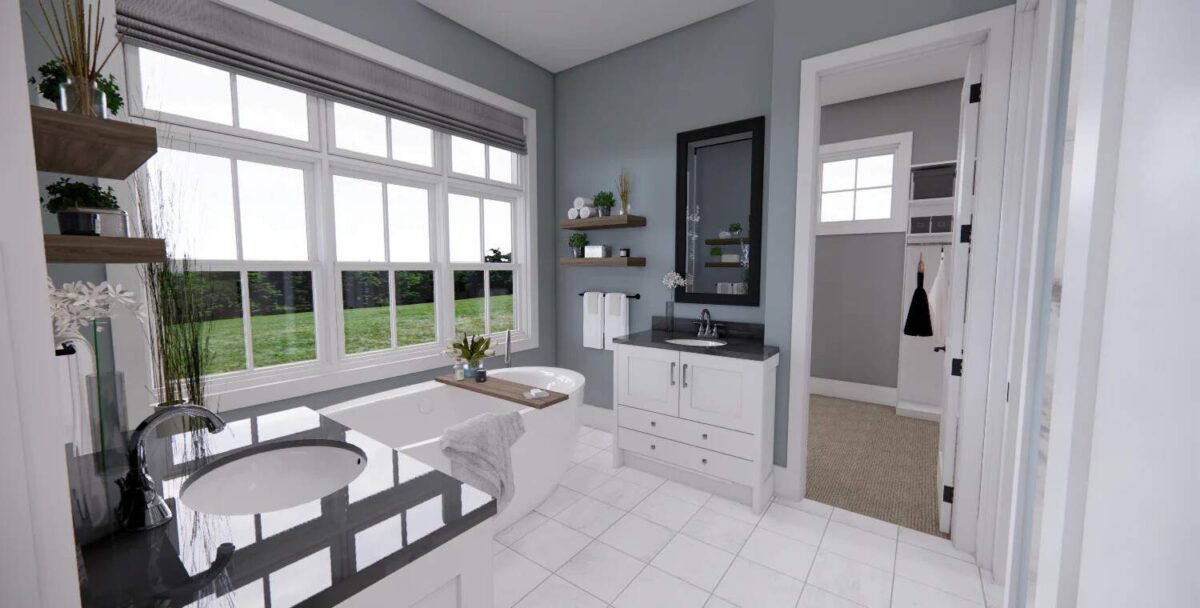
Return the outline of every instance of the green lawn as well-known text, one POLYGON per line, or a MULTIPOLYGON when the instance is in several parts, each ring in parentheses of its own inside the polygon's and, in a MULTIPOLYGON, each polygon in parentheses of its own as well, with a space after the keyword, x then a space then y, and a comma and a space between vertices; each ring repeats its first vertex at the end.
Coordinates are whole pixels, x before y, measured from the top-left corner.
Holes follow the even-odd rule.
MULTIPOLYGON (((313 313, 288 314, 252 317, 251 328, 255 366, 260 367, 316 359, 313 313)), ((377 307, 345 310, 346 353, 366 352, 388 348, 390 340, 388 307, 377 307)), ((246 368, 242 318, 211 321, 209 345, 214 354, 208 367, 211 374, 240 370, 246 368)), ((433 303, 397 306, 397 345, 402 346, 432 342, 436 339, 433 303)), ((456 335, 465 332, 476 334, 484 332, 483 297, 455 301, 456 335)), ((495 296, 492 300, 492 332, 498 332, 513 328, 512 296, 495 296)))

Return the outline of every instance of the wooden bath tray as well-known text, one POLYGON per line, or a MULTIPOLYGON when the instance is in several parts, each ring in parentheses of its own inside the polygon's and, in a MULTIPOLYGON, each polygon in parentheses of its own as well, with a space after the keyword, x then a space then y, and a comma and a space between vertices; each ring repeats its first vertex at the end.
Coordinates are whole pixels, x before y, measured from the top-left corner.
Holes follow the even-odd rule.
POLYGON ((550 390, 547 397, 536 399, 527 399, 522 395, 527 391, 537 387, 516 383, 489 375, 487 381, 480 383, 471 378, 456 381, 453 375, 447 374, 434 378, 439 382, 537 409, 542 409, 569 399, 568 395, 550 390))

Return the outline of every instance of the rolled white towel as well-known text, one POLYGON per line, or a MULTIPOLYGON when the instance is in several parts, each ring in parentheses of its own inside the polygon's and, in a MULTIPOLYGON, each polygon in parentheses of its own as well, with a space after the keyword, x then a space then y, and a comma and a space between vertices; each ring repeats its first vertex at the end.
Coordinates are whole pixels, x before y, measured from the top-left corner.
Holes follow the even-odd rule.
POLYGON ((586 207, 593 207, 593 199, 588 197, 576 197, 573 202, 573 208, 580 209, 586 207))
POLYGON ((574 220, 579 218, 579 209, 573 207, 568 209, 567 214, 568 219, 574 220))
POLYGON ((578 215, 580 219, 586 219, 591 217, 595 213, 594 208, 590 207, 582 207, 578 209, 578 215))

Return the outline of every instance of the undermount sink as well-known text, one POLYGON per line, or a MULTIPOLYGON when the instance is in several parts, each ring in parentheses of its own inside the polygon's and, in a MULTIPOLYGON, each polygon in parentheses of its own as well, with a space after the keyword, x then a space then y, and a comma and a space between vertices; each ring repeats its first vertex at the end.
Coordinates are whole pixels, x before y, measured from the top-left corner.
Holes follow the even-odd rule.
POLYGON ((361 449, 346 442, 320 439, 281 442, 255 447, 209 464, 192 475, 181 488, 180 499, 187 507, 199 512, 222 515, 242 515, 274 511, 293 507, 319 499, 346 486, 366 469, 367 457, 361 449))
POLYGON ((714 347, 723 346, 727 344, 725 341, 713 339, 693 338, 678 338, 665 340, 667 343, 681 346, 704 347, 714 347))

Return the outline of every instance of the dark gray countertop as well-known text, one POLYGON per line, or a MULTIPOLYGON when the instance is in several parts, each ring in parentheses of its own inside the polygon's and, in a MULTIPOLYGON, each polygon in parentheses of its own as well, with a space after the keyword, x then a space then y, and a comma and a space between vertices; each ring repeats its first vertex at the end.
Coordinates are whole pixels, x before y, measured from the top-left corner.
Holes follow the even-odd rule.
POLYGON ((255 407, 225 415, 228 425, 221 433, 154 432, 144 440, 150 474, 176 516, 167 524, 144 533, 115 530, 112 514, 120 495, 113 482, 126 471, 125 459, 110 451, 104 471, 94 454, 76 457, 70 445, 67 451, 84 608, 281 605, 311 608, 334 606, 497 513, 495 499, 406 455, 303 407, 255 414, 255 407), (209 462, 270 443, 310 439, 348 441, 367 453, 368 467, 350 485, 320 499, 292 508, 266 513, 232 516, 211 515, 190 510, 176 498, 187 476, 209 462), (212 567, 220 545, 233 544, 232 558, 225 567, 212 567))
POLYGON ((680 339, 697 338, 695 332, 676 331, 672 332, 654 329, 612 339, 614 343, 653 348, 757 361, 766 361, 780 352, 778 347, 765 345, 761 339, 735 336, 715 338, 727 342, 726 345, 714 347, 701 347, 672 344, 665 341, 671 339, 680 339))

